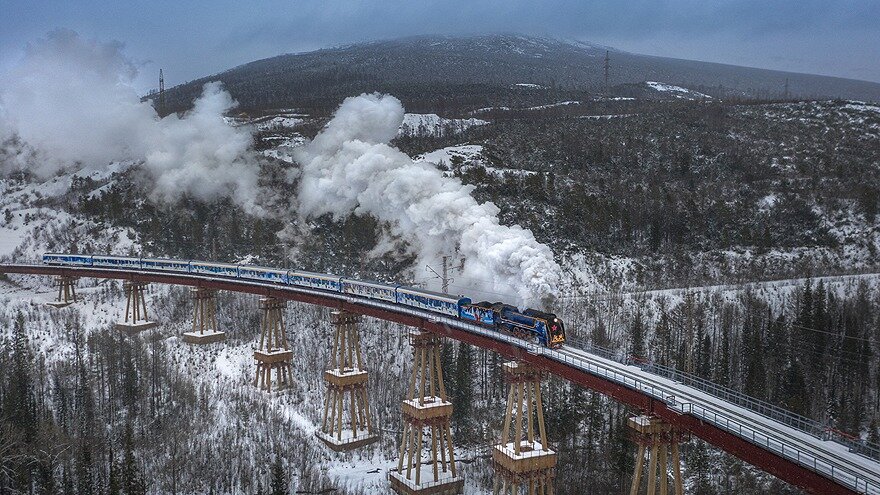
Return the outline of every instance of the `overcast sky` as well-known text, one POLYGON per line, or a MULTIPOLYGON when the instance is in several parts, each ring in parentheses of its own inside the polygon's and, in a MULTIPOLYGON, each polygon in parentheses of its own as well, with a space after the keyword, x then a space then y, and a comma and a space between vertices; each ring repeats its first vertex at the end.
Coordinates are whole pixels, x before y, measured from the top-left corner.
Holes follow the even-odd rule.
POLYGON ((361 41, 421 34, 473 34, 509 32, 579 39, 638 53, 837 76, 880 82, 880 0, 554 0, 534 1, 428 0, 370 1, 342 0, 234 1, 228 0, 198 1, 0 0, 0 69, 15 63, 28 42, 56 28, 70 28, 87 38, 124 42, 126 53, 143 67, 137 84, 142 91, 155 86, 158 68, 164 68, 168 86, 217 72, 255 59, 361 41))

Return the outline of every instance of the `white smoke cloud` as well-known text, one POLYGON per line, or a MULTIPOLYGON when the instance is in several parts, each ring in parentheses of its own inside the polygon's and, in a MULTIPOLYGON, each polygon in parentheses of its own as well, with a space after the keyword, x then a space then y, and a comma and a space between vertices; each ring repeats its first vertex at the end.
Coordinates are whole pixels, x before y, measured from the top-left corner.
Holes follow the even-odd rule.
POLYGON ((413 162, 407 155, 387 144, 396 134, 404 113, 401 103, 395 97, 371 94, 346 99, 328 124, 314 140, 298 152, 296 157, 302 166, 298 196, 300 214, 306 217, 327 214, 340 218, 352 212, 369 214, 390 224, 394 234, 407 241, 418 257, 419 265, 435 264, 440 256, 457 250, 468 260, 457 284, 482 288, 483 293, 516 298, 518 303, 533 304, 554 298, 561 276, 561 271, 550 249, 536 240, 531 232, 518 226, 502 226, 498 220, 499 209, 492 203, 479 204, 472 196, 473 187, 461 183, 458 179, 446 177, 431 165, 413 162))
POLYGON ((238 105, 217 81, 205 85, 202 95, 195 101, 193 109, 181 118, 173 114, 160 120, 148 145, 143 167, 154 181, 153 198, 172 202, 185 192, 201 200, 207 201, 220 197, 230 197, 252 214, 263 215, 264 211, 256 202, 261 195, 258 184, 259 166, 256 154, 251 151, 252 138, 249 132, 227 125, 223 119, 223 114, 238 105))
POLYGON ((153 199, 173 201, 185 193, 206 201, 223 195, 231 197, 253 214, 263 212, 255 203, 259 165, 250 150, 251 138, 247 131, 225 125, 223 114, 236 105, 218 83, 209 83, 191 111, 181 117, 173 115, 160 119, 149 102, 142 102, 132 84, 138 70, 122 53, 122 45, 116 42, 104 43, 83 39, 70 30, 56 30, 28 46, 23 61, 0 78, 0 174, 16 170, 26 170, 44 178, 62 171, 105 169, 111 161, 129 161, 141 163, 151 188, 153 199))
MULTIPOLYGON (((252 214, 267 214, 257 203, 266 193, 258 184, 260 166, 248 130, 227 126, 222 116, 237 105, 218 83, 208 83, 191 111, 182 116, 173 115, 160 119, 149 103, 141 102, 132 84, 137 68, 123 55, 120 44, 83 40, 75 32, 59 30, 30 45, 22 62, 0 78, 0 173, 24 169, 44 178, 63 171, 104 169, 112 162, 136 162, 155 201, 174 201, 185 193, 201 200, 230 197, 252 214)), ((538 242, 529 230, 499 225, 497 207, 490 203, 479 204, 472 196, 473 187, 444 176, 430 165, 413 163, 408 156, 386 144, 396 135, 405 113, 399 101, 391 96, 364 95, 345 100, 325 129, 296 156, 303 170, 290 172, 301 178, 298 196, 299 214, 307 217, 330 213, 340 218, 353 212, 367 213, 390 225, 392 235, 407 242, 417 256, 419 266, 436 263, 440 256, 458 250, 467 260, 463 273, 456 275, 456 286, 481 288, 485 297, 534 304, 552 297, 560 280, 560 269, 548 247, 538 242)))

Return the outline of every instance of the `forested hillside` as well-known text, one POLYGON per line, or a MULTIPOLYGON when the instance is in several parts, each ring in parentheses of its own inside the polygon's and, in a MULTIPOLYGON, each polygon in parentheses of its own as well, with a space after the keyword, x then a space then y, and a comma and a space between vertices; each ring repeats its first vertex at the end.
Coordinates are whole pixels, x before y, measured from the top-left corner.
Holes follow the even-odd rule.
MULTIPOLYGON (((570 337, 692 373, 822 422, 853 437, 876 443, 880 434, 880 282, 877 253, 880 243, 880 106, 850 101, 752 101, 706 98, 578 97, 587 93, 522 89, 551 101, 514 101, 467 115, 428 107, 439 116, 412 116, 392 144, 473 186, 477 199, 498 204, 502 223, 523 225, 552 248, 565 274, 554 309, 565 319, 570 337)), ((201 349, 184 345, 178 335, 191 324, 190 303, 183 289, 152 287, 149 304, 162 326, 130 339, 110 328, 125 304, 118 284, 106 281, 82 281, 82 303, 57 311, 38 304, 51 297, 47 279, 11 276, 0 279, 0 417, 1 490, 5 493, 123 494, 154 493, 372 493, 385 487, 387 471, 394 469, 400 422, 401 379, 410 367, 404 327, 366 319, 362 326, 363 344, 371 364, 371 403, 383 441, 356 454, 336 455, 313 438, 323 402, 322 370, 330 349, 325 311, 297 304, 287 309, 288 333, 295 355, 296 386, 270 395, 254 389, 252 352, 259 324, 254 297, 229 294, 220 296, 220 321, 230 340, 201 349)), ((401 246, 389 242, 387 225, 366 214, 309 218, 250 215, 230 199, 207 201, 185 196, 172 204, 152 201, 137 164, 101 173, 62 173, 45 181, 22 172, 0 179, 1 259, 28 259, 50 250, 239 261, 333 272, 357 277, 411 283, 426 282, 426 273, 401 246)), ((595 393, 552 378, 545 384, 548 432, 560 455, 557 486, 559 494, 620 493, 629 487, 634 449, 624 422, 633 412, 595 393)), ((449 342, 443 354, 447 384, 455 405, 455 438, 470 493, 488 493, 492 474, 486 448, 499 434, 504 395, 499 356, 449 342)), ((245 116, 228 119, 231 125, 252 126, 268 206, 281 208, 297 184, 280 179, 299 167, 291 155, 327 123, 326 114, 289 113, 251 123, 245 116)), ((694 438, 683 449, 688 494, 799 492, 694 438)))

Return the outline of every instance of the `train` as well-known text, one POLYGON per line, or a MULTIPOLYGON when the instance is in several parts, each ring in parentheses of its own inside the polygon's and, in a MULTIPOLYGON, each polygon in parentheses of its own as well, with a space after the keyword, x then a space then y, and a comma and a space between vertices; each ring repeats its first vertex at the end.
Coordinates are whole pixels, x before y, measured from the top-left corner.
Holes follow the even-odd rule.
POLYGON ((156 258, 47 253, 41 258, 44 264, 53 265, 186 273, 265 282, 286 286, 300 287, 367 298, 415 308, 456 318, 476 324, 551 348, 559 348, 565 343, 565 327, 563 321, 554 314, 530 308, 520 311, 516 306, 499 302, 484 301, 475 303, 468 297, 451 295, 407 286, 349 279, 335 275, 296 270, 287 270, 250 265, 243 263, 225 263, 190 260, 177 260, 156 258))

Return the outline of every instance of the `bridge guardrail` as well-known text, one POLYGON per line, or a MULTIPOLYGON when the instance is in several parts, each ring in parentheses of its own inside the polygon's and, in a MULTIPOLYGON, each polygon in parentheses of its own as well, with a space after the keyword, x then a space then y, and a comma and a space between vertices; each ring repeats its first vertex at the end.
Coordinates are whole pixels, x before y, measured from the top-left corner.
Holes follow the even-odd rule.
POLYGON ((826 425, 767 402, 716 384, 703 378, 665 366, 654 363, 641 366, 644 370, 679 382, 735 404, 774 420, 824 440, 830 439, 847 447, 851 451, 880 462, 880 447, 870 443, 855 440, 835 431, 826 425))
POLYGON ((858 493, 873 495, 880 494, 880 486, 844 468, 840 468, 809 453, 773 438, 727 416, 718 413, 698 404, 689 402, 685 403, 673 401, 671 405, 682 412, 698 417, 757 445, 761 445, 779 455, 853 489, 858 493))
POLYGON ((647 372, 673 380, 734 404, 823 440, 832 440, 845 446, 851 451, 876 461, 880 461, 880 446, 864 441, 860 441, 829 428, 829 426, 813 419, 794 413, 783 408, 710 381, 701 377, 650 361, 646 363, 633 363, 622 351, 614 351, 579 340, 571 339, 571 343, 577 348, 623 364, 637 365, 647 372))
MULTIPOLYGON (((603 376, 616 382, 634 388, 661 400, 685 414, 690 414, 710 423, 723 430, 727 431, 785 457, 794 462, 855 490, 858 493, 874 495, 880 494, 880 486, 845 468, 838 467, 811 454, 789 444, 780 439, 769 436, 733 419, 728 415, 698 404, 677 402, 674 396, 656 392, 656 388, 652 386, 640 387, 638 380, 628 379, 619 380, 619 372, 608 373, 602 368, 556 352, 550 351, 544 354, 553 353, 555 359, 572 364, 591 373, 603 376)), ((592 353, 621 364, 632 365, 623 353, 586 344, 581 350, 592 353), (593 352, 596 348, 600 352, 593 352)), ((814 437, 825 440, 820 436, 804 431, 814 437)), ((755 400, 743 394, 738 395, 755 400)), ((727 401, 726 397, 717 397, 727 401)), ((802 430, 788 424, 794 429, 802 430)), ((740 406, 749 411, 748 407, 740 406)))

